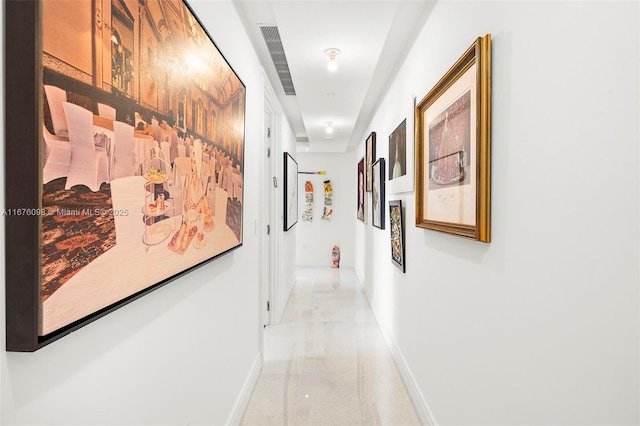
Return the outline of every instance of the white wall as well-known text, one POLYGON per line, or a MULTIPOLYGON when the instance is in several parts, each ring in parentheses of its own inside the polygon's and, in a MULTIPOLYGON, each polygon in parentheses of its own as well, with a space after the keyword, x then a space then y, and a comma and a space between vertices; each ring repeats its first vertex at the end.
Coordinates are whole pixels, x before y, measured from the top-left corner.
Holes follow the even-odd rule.
POLYGON ((356 216, 357 190, 356 184, 357 166, 353 164, 353 153, 348 152, 339 154, 297 153, 297 159, 300 171, 326 171, 326 175, 317 175, 303 174, 299 175, 299 219, 295 227, 297 231, 297 264, 303 266, 331 266, 332 246, 339 245, 341 253, 341 267, 354 267, 354 241, 353 220, 356 216), (313 183, 314 193, 314 210, 312 222, 302 220, 301 216, 305 209, 305 199, 304 184, 308 179, 313 183), (333 188, 333 217, 329 220, 322 220, 324 201, 324 180, 330 180, 333 188))
MULTIPOLYGON (((263 85, 260 65, 231 1, 210 2, 191 0, 190 4, 247 87, 245 165, 244 246, 34 353, 0 353, 1 423, 46 425, 127 424, 145 425, 226 424, 237 414, 234 409, 246 380, 259 369, 258 268, 246 267, 255 264, 258 257, 258 238, 254 229, 261 209, 259 202, 259 175, 250 171, 260 169, 259 147, 262 140, 263 85)), ((4 217, 0 221, 1 273, 4 277, 4 217)), ((1 339, 4 343, 4 290, 0 294, 1 339)), ((0 207, 4 207, 4 177, 0 175, 0 207)), ((0 148, 0 162, 4 163, 4 150, 0 148)))
POLYGON ((639 205, 639 2, 473 2, 438 2, 369 128, 379 133, 379 152, 386 153, 387 135, 394 129, 389 119, 415 95, 419 101, 479 35, 493 34, 492 185, 492 243, 483 244, 415 227, 414 193, 394 195, 406 204, 406 275, 390 263, 389 235, 351 218, 356 227, 356 270, 401 367, 426 422, 475 425, 554 424, 639 424, 639 205))

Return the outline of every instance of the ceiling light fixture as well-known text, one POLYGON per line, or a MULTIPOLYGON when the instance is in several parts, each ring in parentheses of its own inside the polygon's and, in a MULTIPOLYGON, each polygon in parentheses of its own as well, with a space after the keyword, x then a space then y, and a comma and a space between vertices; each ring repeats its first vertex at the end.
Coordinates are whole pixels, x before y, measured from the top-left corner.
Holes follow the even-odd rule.
POLYGON ((336 59, 337 55, 341 52, 339 49, 335 48, 329 48, 324 51, 328 61, 328 67, 329 71, 333 72, 337 70, 337 63, 336 59))
POLYGON ((328 135, 333 135, 334 131, 334 129, 332 125, 332 121, 327 121, 326 124, 325 133, 328 135))

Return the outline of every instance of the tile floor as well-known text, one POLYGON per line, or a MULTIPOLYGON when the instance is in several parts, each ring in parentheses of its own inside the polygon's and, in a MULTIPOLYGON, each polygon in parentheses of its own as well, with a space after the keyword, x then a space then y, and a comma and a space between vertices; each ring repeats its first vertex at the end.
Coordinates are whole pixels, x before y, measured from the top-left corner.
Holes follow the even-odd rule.
POLYGON ((334 269, 329 268, 300 268, 297 272, 297 282, 280 324, 266 328, 264 361, 262 370, 242 421, 242 425, 420 425, 419 419, 355 274, 352 269, 334 269))

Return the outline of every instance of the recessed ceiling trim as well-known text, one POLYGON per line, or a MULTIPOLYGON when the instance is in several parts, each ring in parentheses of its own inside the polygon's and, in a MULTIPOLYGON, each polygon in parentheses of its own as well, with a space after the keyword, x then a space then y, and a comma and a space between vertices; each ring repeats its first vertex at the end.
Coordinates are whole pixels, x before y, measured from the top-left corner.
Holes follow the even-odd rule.
POLYGON ((296 94, 292 79, 290 73, 288 63, 277 26, 267 25, 259 25, 260 30, 273 63, 283 88, 286 95, 292 96, 296 94))

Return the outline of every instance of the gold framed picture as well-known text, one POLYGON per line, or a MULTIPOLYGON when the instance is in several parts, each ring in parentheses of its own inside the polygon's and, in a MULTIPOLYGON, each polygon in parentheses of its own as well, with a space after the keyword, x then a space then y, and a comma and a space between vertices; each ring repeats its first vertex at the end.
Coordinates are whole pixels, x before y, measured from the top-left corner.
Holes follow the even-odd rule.
POLYGON ((416 170, 416 226, 460 236, 483 242, 490 243, 490 134, 491 112, 491 36, 488 34, 477 39, 422 100, 417 104, 415 112, 416 170))

